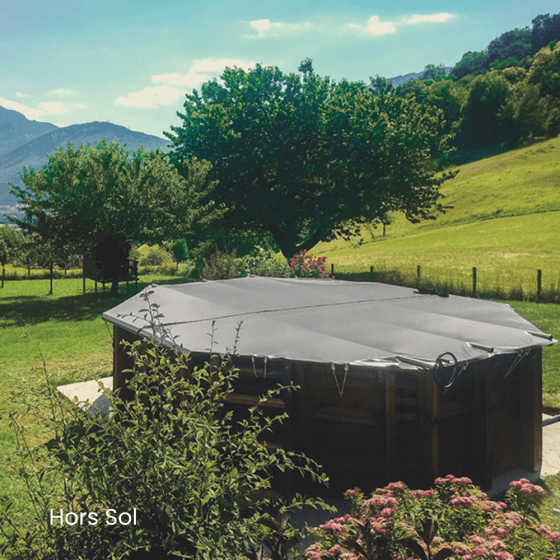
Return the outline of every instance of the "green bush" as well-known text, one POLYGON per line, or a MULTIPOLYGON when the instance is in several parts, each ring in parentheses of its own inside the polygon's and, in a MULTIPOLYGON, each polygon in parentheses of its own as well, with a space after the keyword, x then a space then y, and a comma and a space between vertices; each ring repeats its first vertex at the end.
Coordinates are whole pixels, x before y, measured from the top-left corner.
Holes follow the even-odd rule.
POLYGON ((171 254, 163 248, 157 245, 151 246, 147 245, 143 245, 138 248, 139 266, 155 266, 160 267, 170 262, 173 264, 173 258, 171 254))
POLYGON ((253 252, 245 256, 240 259, 240 267, 245 273, 257 276, 276 277, 290 277, 291 273, 290 267, 284 258, 275 256, 270 250, 265 250, 262 246, 257 246, 253 252))
POLYGON ((203 279, 212 280, 216 280, 241 277, 245 275, 242 269, 240 260, 236 256, 236 251, 228 253, 217 251, 208 258, 202 268, 201 275, 203 279))
MULTIPOLYGON (((8 559, 74 560, 129 559, 135 560, 180 558, 197 560, 254 558, 260 543, 287 544, 287 551, 295 542, 291 528, 277 532, 269 514, 271 507, 282 519, 288 508, 282 504, 273 509, 270 500, 255 498, 256 492, 270 489, 273 474, 288 469, 310 474, 314 480, 327 479, 316 475, 316 465, 305 458, 281 450, 271 454, 262 441, 277 419, 265 418, 257 406, 249 410, 249 418, 236 422, 223 407, 237 373, 223 358, 218 366, 191 367, 188 356, 174 349, 167 349, 153 341, 127 345, 133 364, 129 385, 133 396, 125 401, 118 390, 110 398, 112 414, 93 416, 55 394, 47 377, 52 403, 53 437, 46 450, 28 448, 22 428, 14 421, 24 466, 23 470, 36 518, 16 522, 10 511, 0 509, 0 529, 8 541, 2 551, 8 559), (50 516, 52 511, 58 516, 63 512, 64 523, 50 516), (82 520, 72 526, 66 523, 68 513, 71 521, 82 520), (110 525, 123 512, 122 522, 110 525)), ((148 320, 156 338, 174 341, 160 324, 156 306, 150 304, 146 293, 148 320)), ((279 388, 262 397, 269 398, 291 388, 279 388)), ((298 497, 292 506, 310 503, 298 497)))

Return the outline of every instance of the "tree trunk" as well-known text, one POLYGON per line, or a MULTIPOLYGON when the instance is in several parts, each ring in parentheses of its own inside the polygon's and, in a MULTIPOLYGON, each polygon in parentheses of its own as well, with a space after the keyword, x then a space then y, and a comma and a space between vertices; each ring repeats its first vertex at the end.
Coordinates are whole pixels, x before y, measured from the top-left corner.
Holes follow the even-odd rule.
POLYGON ((297 238, 297 235, 293 233, 277 232, 271 232, 273 235, 276 242, 280 248, 284 256, 287 260, 291 259, 294 255, 303 250, 307 251, 311 249, 325 237, 325 232, 317 230, 305 240, 298 245, 296 242, 297 238))
POLYGON ((50 290, 49 295, 52 295, 53 293, 53 262, 51 259, 50 264, 50 290))

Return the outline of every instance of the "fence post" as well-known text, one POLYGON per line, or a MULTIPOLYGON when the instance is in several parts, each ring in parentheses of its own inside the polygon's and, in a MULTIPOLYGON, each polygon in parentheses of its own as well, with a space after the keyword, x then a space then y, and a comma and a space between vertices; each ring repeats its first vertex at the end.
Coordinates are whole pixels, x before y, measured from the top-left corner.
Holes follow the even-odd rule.
POLYGON ((372 266, 370 266, 370 274, 373 274, 374 270, 374 267, 372 266))
POLYGON ((476 296, 477 292, 477 271, 476 267, 472 267, 472 276, 473 288, 472 290, 473 296, 476 296))
POLYGON ((540 270, 537 270, 537 298, 540 298, 542 291, 542 270, 538 269, 540 270))
POLYGON ((417 282, 420 283, 421 279, 421 266, 419 265, 417 265, 417 282))
POLYGON ((334 263, 331 263, 331 275, 334 275, 334 263))

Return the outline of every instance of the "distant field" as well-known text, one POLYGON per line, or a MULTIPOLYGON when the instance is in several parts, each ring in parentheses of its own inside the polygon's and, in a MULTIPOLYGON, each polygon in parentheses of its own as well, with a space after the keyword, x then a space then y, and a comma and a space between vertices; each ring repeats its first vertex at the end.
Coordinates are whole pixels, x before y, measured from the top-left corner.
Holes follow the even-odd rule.
POLYGON ((520 299, 536 295, 537 269, 542 270, 542 289, 560 292, 560 137, 525 148, 462 166, 457 177, 443 186, 444 203, 454 207, 436 219, 413 225, 400 215, 394 215, 383 237, 381 228, 363 228, 361 236, 351 244, 341 240, 319 244, 312 250, 313 254, 327 257, 327 265, 335 264, 335 270, 365 270, 371 266, 384 271, 396 270, 406 276, 415 276, 417 264, 421 266, 423 276, 459 285, 471 286, 472 267, 477 267, 478 280, 483 289, 498 286, 507 292, 523 293, 520 299))

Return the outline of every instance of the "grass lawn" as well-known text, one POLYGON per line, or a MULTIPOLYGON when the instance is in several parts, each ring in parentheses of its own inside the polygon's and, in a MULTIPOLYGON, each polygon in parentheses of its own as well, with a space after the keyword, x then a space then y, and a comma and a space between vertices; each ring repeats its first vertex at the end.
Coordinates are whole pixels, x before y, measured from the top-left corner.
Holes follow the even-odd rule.
MULTIPOLYGON (((340 239, 316 245, 312 251, 315 256, 327 256, 327 266, 335 264, 335 271, 368 270, 370 266, 382 272, 396 271, 409 282, 415 278, 417 265, 422 266, 422 278, 435 285, 467 289, 472 288, 472 268, 477 267, 478 290, 488 295, 501 292, 513 299, 535 298, 537 290, 537 270, 542 270, 542 289, 560 299, 560 165, 560 137, 461 166, 459 174, 441 187, 443 203, 453 207, 434 219, 411 225, 402 214, 392 214, 384 237, 381 228, 363 227, 360 236, 349 242, 340 239)), ((546 301, 555 301, 554 297, 548 297, 546 301)))
MULTIPOLYGON (((15 448, 15 441, 8 414, 15 411, 26 426, 29 440, 33 444, 46 441, 44 416, 47 412, 47 395, 44 375, 39 350, 32 340, 23 336, 28 334, 37 342, 45 358, 52 386, 110 376, 112 365, 112 331, 101 318, 102 313, 129 297, 123 285, 119 296, 112 297, 107 293, 93 293, 93 283, 88 280, 86 294, 82 293, 82 279, 54 280, 54 295, 49 296, 49 280, 7 281, 0 293, 0 503, 5 503, 9 497, 18 499, 19 509, 28 507, 23 480, 12 470, 15 448)), ((190 279, 180 276, 151 276, 142 276, 139 290, 153 282, 166 283, 186 282, 190 279)), ((131 296, 135 288, 131 285, 131 296)))

